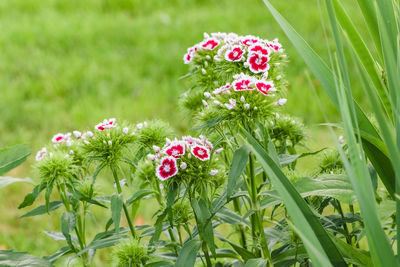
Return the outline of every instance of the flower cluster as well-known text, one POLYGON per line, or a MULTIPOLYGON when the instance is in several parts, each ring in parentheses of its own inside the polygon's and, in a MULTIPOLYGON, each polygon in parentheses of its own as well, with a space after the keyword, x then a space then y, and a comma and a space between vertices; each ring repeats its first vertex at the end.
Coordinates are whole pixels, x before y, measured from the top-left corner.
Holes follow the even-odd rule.
POLYGON ((258 79, 255 77, 241 73, 233 76, 233 81, 213 90, 212 92, 204 92, 203 104, 205 108, 199 115, 201 123, 205 123, 216 116, 218 117, 220 121, 227 120, 238 119, 238 120, 261 117, 265 117, 269 115, 279 106, 283 105, 286 101, 286 99, 280 97, 280 93, 275 86, 274 81, 263 79, 258 79))
MULTIPOLYGON (((285 85, 281 68, 281 63, 285 62, 286 56, 281 45, 276 39, 272 41, 266 40, 259 37, 250 35, 244 36, 240 36, 234 33, 213 33, 210 35, 205 33, 203 41, 189 48, 184 57, 184 62, 192 67, 191 74, 195 79, 195 84, 203 93, 214 89, 217 87, 224 87, 228 82, 236 91, 243 90, 257 90, 265 95, 277 90, 284 91, 285 85), (232 84, 232 78, 241 72, 243 79, 236 79, 232 84)), ((200 95, 196 90, 192 90, 183 97, 183 105, 187 108, 198 111, 201 107, 201 99, 198 99, 200 95)))
MULTIPOLYGON (((205 39, 201 42, 187 49, 187 52, 184 56, 184 60, 185 64, 189 64, 193 62, 196 57, 203 57, 203 51, 217 51, 214 53, 213 59, 218 62, 224 61, 231 62, 240 62, 253 73, 264 73, 268 71, 270 67, 269 61, 272 53, 282 53, 283 51, 281 44, 276 39, 272 41, 264 40, 258 37, 250 35, 244 36, 240 36, 234 33, 212 33, 211 36, 206 33, 204 35, 205 39)), ((212 59, 208 53, 208 58, 206 54, 206 59, 212 59)))
POLYGON ((210 142, 203 136, 196 138, 189 136, 185 136, 178 140, 179 139, 171 140, 167 139, 167 141, 163 148, 154 146, 154 150, 155 154, 149 154, 147 157, 156 163, 156 175, 162 182, 173 177, 180 180, 191 181, 198 179, 199 180, 208 180, 220 173, 217 167, 215 169, 210 157, 213 153, 217 154, 221 152, 221 149, 214 150, 212 143, 210 142))

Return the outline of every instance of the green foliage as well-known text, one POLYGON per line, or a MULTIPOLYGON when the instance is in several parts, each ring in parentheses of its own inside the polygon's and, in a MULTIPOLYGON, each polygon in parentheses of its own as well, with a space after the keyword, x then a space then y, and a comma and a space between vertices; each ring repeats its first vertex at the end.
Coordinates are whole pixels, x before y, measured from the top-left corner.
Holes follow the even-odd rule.
POLYGON ((0 175, 4 174, 18 166, 22 164, 27 158, 30 154, 31 153, 29 147, 26 145, 16 145, 14 146, 0 149, 0 175))

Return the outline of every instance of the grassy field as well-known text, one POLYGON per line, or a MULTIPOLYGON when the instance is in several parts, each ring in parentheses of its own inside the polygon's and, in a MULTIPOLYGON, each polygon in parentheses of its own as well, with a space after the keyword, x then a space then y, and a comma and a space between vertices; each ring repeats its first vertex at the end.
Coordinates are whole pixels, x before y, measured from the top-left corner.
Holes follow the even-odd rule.
MULTIPOLYGON (((180 133, 190 127, 177 104, 180 94, 187 89, 187 84, 178 78, 187 72, 187 66, 183 64, 182 57, 187 47, 202 40, 203 32, 223 31, 258 35, 266 39, 278 38, 285 47, 290 60, 287 70, 287 77, 290 83, 287 108, 291 114, 303 118, 309 126, 324 121, 316 99, 305 76, 306 67, 260 0, 245 1, 241 0, 172 0, 168 1, 110 0, 63 1, 49 0, 14 0, 0 2, 0 107, 0 147, 17 143, 29 143, 35 152, 56 133, 82 128, 90 128, 100 120, 111 117, 137 122, 154 118, 160 118, 170 122, 180 133)), ((41 233, 45 229, 59 229, 57 220, 50 216, 43 222, 43 218, 17 219, 24 212, 15 209, 25 194, 31 190, 30 185, 14 185, 0 192, 0 208, 3 214, 0 219, 0 246, 41 256, 54 252, 59 246, 41 233)), ((323 31, 320 25, 320 14, 315 0, 272 1, 316 50, 321 53, 326 47, 323 31)), ((337 115, 316 81, 314 82, 329 118, 334 121, 337 115)), ((322 138, 313 142, 316 147, 324 146, 329 138, 320 128, 312 127, 309 135, 322 138)), ((33 161, 32 156, 26 165, 12 174, 16 176, 32 176, 30 165, 33 161)))

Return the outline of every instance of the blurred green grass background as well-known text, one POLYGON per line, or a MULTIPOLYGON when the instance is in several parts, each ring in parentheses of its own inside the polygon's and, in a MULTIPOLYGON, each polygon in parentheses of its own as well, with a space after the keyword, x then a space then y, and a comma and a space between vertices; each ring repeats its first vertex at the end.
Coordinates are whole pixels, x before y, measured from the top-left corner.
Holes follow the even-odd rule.
MULTIPOLYGON (((288 112, 305 120, 306 124, 313 125, 325 121, 305 75, 306 67, 302 60, 269 13, 261 0, 170 0, 166 1, 154 0, 67 0, 10 0, 0 2, 0 130, 0 147, 20 143, 29 143, 34 152, 47 143, 55 133, 90 128, 99 121, 111 117, 136 122, 157 118, 169 121, 180 133, 191 127, 177 104, 180 96, 189 86, 185 80, 178 80, 189 70, 182 60, 186 48, 202 40, 203 32, 235 32, 242 35, 251 34, 267 39, 279 38, 289 57, 290 62, 287 67, 287 78, 290 84, 288 92, 288 112)), ((0 218, 0 246, 30 253, 40 256, 55 252, 60 246, 41 232, 46 229, 58 230, 58 218, 51 216, 41 218, 17 219, 25 211, 15 210, 18 204, 31 189, 29 185, 16 184, 0 191, 0 208, 3 212, 0 218)), ((274 0, 273 3, 323 58, 328 59, 327 45, 321 25, 319 9, 316 0, 274 0)), ((330 121, 339 118, 317 81, 312 80, 330 121)), ((320 129, 312 126, 312 147, 323 147, 331 137, 320 129)), ((26 165, 12 174, 21 177, 32 175, 30 165, 33 161, 32 156, 26 165)), ((355 9, 351 16, 359 23, 360 14, 355 9)), ((145 219, 151 217, 150 211, 143 211, 145 219)), ((349 1, 348 6, 353 7, 356 1, 349 1)))

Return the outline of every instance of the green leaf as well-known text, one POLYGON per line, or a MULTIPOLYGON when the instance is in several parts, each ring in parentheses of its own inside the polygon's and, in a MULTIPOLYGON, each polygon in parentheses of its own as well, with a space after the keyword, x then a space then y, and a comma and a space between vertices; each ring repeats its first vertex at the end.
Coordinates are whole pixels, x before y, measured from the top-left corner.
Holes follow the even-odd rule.
POLYGON ((75 228, 76 222, 76 217, 74 213, 72 212, 65 212, 62 214, 61 221, 61 228, 62 232, 66 239, 68 244, 72 250, 75 250, 74 246, 73 246, 71 237, 70 232, 75 228))
POLYGON ((51 201, 48 206, 48 208, 47 209, 46 205, 42 205, 32 210, 21 216, 20 217, 20 218, 24 218, 29 217, 40 215, 53 211, 63 206, 63 205, 62 201, 51 201))
POLYGON ((207 244, 211 251, 214 256, 215 254, 215 250, 214 235, 212 223, 210 210, 207 205, 205 200, 203 199, 192 199, 192 207, 194 211, 196 218, 197 218, 198 226, 199 233, 201 237, 207 244))
POLYGON ((51 255, 43 257, 45 259, 53 263, 58 259, 63 256, 72 252, 72 250, 67 246, 60 248, 57 252, 51 255))
POLYGON ((334 0, 333 2, 335 9, 337 18, 341 26, 346 33, 346 35, 352 45, 353 49, 356 53, 363 66, 367 72, 371 79, 378 92, 383 105, 386 109, 387 115, 391 116, 391 112, 392 112, 389 100, 387 95, 386 88, 384 88, 380 77, 375 66, 375 61, 362 38, 351 20, 338 0, 334 0))
POLYGON ((303 242, 311 259, 316 266, 347 266, 341 255, 321 224, 319 220, 313 213, 313 212, 285 175, 280 168, 266 152, 258 142, 246 131, 243 128, 242 131, 247 138, 245 140, 248 144, 249 149, 252 151, 269 177, 273 185, 278 192, 292 220, 296 222, 296 230, 303 242))
POLYGON ((16 267, 14 266, 23 267, 48 267, 52 266, 51 262, 45 259, 43 259, 30 255, 25 252, 15 252, 11 250, 0 250, 0 266, 5 267, 16 267))
MULTIPOLYGON (((315 155, 321 152, 327 148, 322 148, 324 149, 316 150, 318 151, 304 153, 292 155, 288 154, 282 154, 278 155, 279 160, 279 164, 283 167, 284 167, 296 161, 300 158, 308 156, 315 155)), ((276 162, 278 161, 273 160, 276 162)))
POLYGON ((358 4, 359 5, 369 29, 370 34, 371 34, 378 52, 380 53, 380 56, 382 56, 381 47, 381 45, 379 33, 378 24, 375 10, 374 1, 366 0, 361 0, 357 1, 358 4))
MULTIPOLYGON (((293 185, 303 198, 310 196, 322 196, 331 197, 337 199, 342 202, 348 204, 352 204, 356 198, 355 193, 352 188, 352 186, 348 177, 344 175, 323 175, 316 178, 304 177, 297 181, 293 183, 293 185)), ((262 209, 279 204, 281 201, 279 194, 276 190, 271 190, 262 192, 262 195, 268 196, 261 199, 260 204, 262 209)))
POLYGON ((0 177, 0 189, 5 187, 16 182, 25 182, 33 184, 33 181, 29 178, 23 178, 5 177, 0 177))
POLYGON ((216 232, 216 237, 222 241, 227 243, 232 246, 232 247, 240 256, 244 261, 254 258, 258 257, 256 256, 251 252, 247 250, 240 246, 239 246, 225 238, 221 235, 217 233, 216 232))
POLYGON ((256 259, 252 259, 248 260, 244 266, 245 267, 266 267, 268 262, 266 259, 258 258, 256 259))
POLYGON ((45 195, 45 202, 46 212, 49 212, 49 206, 50 200, 50 196, 53 190, 53 187, 55 180, 53 179, 47 182, 47 183, 45 195))
POLYGON ((143 188, 145 189, 141 189, 136 192, 126 201, 126 205, 128 206, 132 204, 134 202, 140 200, 149 195, 155 193, 154 190, 143 188))
MULTIPOLYGON (((264 2, 289 39, 293 44, 301 55, 312 72, 320 82, 323 88, 330 98, 333 104, 339 109, 339 103, 336 91, 336 84, 334 76, 332 72, 326 64, 315 52, 309 45, 294 29, 272 5, 268 0, 264 0, 264 2)), ((367 140, 369 142, 363 143, 363 146, 369 159, 370 159, 385 186, 393 197, 395 190, 395 181, 394 176, 389 176, 393 168, 388 157, 386 152, 376 146, 376 142, 373 142, 373 138, 382 141, 379 135, 375 128, 361 109, 356 103, 354 103, 356 116, 358 121, 363 140, 367 140)))
POLYGON ((343 256, 349 264, 370 267, 374 266, 370 256, 369 253, 353 247, 342 240, 336 237, 332 234, 330 234, 330 238, 331 237, 333 241, 339 249, 343 256))
POLYGON ((36 186, 35 186, 32 192, 26 195, 23 201, 18 207, 18 209, 19 209, 32 205, 42 190, 43 191, 46 187, 47 183, 45 182, 44 182, 40 184, 36 186))
POLYGON ((226 207, 223 207, 217 212, 215 216, 222 221, 229 224, 236 225, 241 225, 250 227, 250 223, 246 220, 242 218, 243 217, 226 207))
POLYGON ((28 146, 29 145, 25 145, 19 144, 21 145, 15 145, 13 146, 0 149, 0 175, 2 175, 22 164, 30 154, 31 152, 28 146))
POLYGON ((121 216, 122 209, 123 207, 122 196, 117 194, 113 194, 111 198, 111 207, 112 219, 114 223, 114 228, 115 226, 116 233, 119 233, 119 228, 121 216))
POLYGON ((196 239, 192 239, 185 243, 182 248, 179 252, 179 255, 177 260, 175 264, 175 267, 190 267, 194 266, 196 260, 197 254, 199 250, 202 242, 196 239))
POLYGON ((227 192, 227 197, 228 201, 229 199, 237 188, 237 184, 240 177, 247 164, 249 151, 243 146, 236 150, 233 156, 228 175, 227 192))
POLYGON ((103 248, 111 247, 119 243, 122 239, 126 239, 129 238, 125 235, 117 234, 113 234, 104 238, 99 239, 95 239, 82 250, 74 256, 77 257, 81 255, 90 250, 95 250, 103 248))

